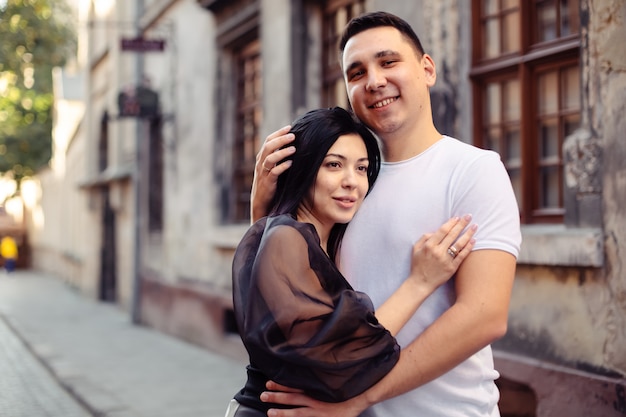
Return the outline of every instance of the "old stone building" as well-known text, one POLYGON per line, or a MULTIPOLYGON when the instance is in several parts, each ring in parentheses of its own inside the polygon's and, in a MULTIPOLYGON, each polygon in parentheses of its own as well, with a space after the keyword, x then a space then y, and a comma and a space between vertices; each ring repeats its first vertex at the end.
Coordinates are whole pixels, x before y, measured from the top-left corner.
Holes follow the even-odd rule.
POLYGON ((81 3, 81 75, 84 105, 81 120, 56 119, 73 127, 56 130, 55 162, 34 181, 39 203, 32 209, 30 223, 33 265, 60 275, 91 297, 118 303, 134 320, 226 355, 245 358, 232 318, 230 291, 230 264, 234 249, 249 223, 249 193, 256 151, 265 136, 309 108, 347 104, 335 44, 342 27, 350 17, 363 11, 385 10, 400 15, 412 24, 438 68, 438 82, 431 92, 435 119, 439 130, 475 145, 498 150, 509 172, 518 199, 524 240, 511 304, 508 335, 495 344, 496 367, 501 373, 503 416, 626 416, 626 264, 622 260, 626 239, 626 48, 626 3, 622 0, 325 0, 85 0, 81 3))

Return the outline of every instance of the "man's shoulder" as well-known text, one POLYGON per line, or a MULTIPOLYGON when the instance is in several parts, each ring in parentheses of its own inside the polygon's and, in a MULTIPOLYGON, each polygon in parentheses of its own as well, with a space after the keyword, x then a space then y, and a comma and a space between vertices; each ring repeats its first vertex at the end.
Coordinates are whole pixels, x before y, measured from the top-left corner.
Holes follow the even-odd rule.
POLYGON ((499 154, 491 150, 480 148, 474 145, 455 138, 450 136, 444 136, 440 142, 444 151, 450 156, 456 156, 458 159, 469 162, 481 158, 495 158, 500 159, 499 154))
POLYGON ((460 149, 466 151, 478 153, 480 154, 485 153, 494 152, 489 150, 477 147, 473 144, 451 136, 444 135, 442 138, 442 143, 451 148, 456 149, 460 149))

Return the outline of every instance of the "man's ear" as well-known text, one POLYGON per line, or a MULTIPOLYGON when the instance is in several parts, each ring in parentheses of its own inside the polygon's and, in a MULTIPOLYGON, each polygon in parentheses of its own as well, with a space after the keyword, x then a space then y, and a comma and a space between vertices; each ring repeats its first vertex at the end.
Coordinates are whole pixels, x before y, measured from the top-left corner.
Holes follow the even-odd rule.
POLYGON ((436 68, 435 63, 431 56, 427 54, 424 54, 421 61, 424 69, 426 84, 430 87, 434 86, 436 81, 436 68))

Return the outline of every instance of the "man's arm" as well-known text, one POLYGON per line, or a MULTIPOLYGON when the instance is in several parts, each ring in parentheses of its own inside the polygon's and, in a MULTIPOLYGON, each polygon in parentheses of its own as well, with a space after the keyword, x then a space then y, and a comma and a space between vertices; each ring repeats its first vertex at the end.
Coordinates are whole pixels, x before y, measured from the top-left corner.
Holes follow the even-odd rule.
POLYGON ((253 223, 268 214, 270 203, 276 191, 276 185, 278 177, 290 167, 292 161, 289 160, 279 164, 278 163, 291 155, 295 152, 295 147, 292 146, 284 147, 296 138, 293 134, 289 132, 292 126, 286 126, 278 130, 267 136, 256 157, 255 170, 251 193, 251 222, 253 223))
POLYGON ((504 335, 506 331, 509 305, 516 265, 515 257, 507 252, 494 250, 479 250, 473 252, 460 267, 456 279, 457 301, 416 339, 402 351, 399 363, 381 382, 366 392, 367 403, 370 405, 412 390, 444 374, 478 351, 504 335))
MULTIPOLYGON (((267 415, 271 417, 355 417, 369 406, 412 390, 444 374, 481 349, 504 335, 506 331, 509 304, 515 272, 516 260, 514 256, 506 252, 497 250, 476 250, 467 258, 459 269, 456 279, 457 301, 410 344, 403 349, 398 363, 381 381, 362 394, 346 402, 334 404, 324 403, 310 399, 300 393, 264 392, 261 397, 262 401, 305 406, 301 408, 286 410, 271 409, 267 415)), ((273 389, 277 387, 269 383, 268 388, 273 389)))

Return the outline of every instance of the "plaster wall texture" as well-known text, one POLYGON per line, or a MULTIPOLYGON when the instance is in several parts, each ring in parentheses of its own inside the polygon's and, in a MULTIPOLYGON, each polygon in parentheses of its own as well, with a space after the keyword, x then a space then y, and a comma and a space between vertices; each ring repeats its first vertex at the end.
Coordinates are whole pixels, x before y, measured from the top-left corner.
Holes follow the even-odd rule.
POLYGON ((599 271, 572 268, 542 267, 518 267, 510 309, 509 330, 506 338, 494 345, 498 348, 549 362, 587 369, 595 369, 607 373, 610 369, 603 352, 612 332, 607 326, 610 316, 611 295, 599 271))
POLYGON ((622 1, 590 1, 589 42, 589 78, 590 90, 596 93, 590 98, 591 120, 593 131, 600 139, 604 148, 603 159, 603 205, 604 227, 606 239, 606 284, 611 295, 607 324, 610 334, 606 344, 605 353, 606 361, 626 375, 626 355, 624 351, 626 344, 626 264, 624 260, 626 243, 626 207, 625 203, 626 187, 626 148, 624 134, 626 127, 626 53, 623 46, 626 35, 626 4, 622 1))
POLYGON ((174 282, 180 278, 190 278, 205 279, 209 276, 214 255, 207 241, 216 213, 213 161, 220 156, 214 153, 215 134, 214 109, 217 104, 213 93, 216 67, 216 56, 214 48, 215 27, 210 15, 203 10, 192 0, 176 2, 154 23, 148 32, 151 36, 165 38, 166 48, 162 53, 144 54, 144 66, 146 75, 159 95, 163 118, 162 128, 164 167, 164 219, 162 232, 149 233, 144 228, 142 236, 142 259, 145 269, 159 272, 159 278, 168 282, 174 282))

